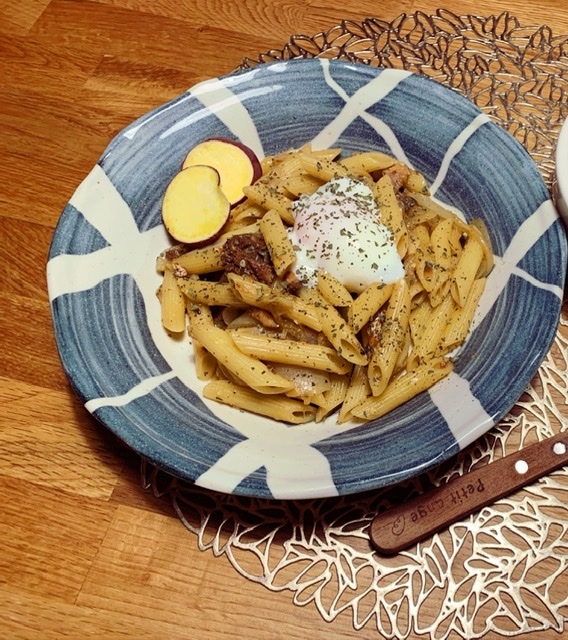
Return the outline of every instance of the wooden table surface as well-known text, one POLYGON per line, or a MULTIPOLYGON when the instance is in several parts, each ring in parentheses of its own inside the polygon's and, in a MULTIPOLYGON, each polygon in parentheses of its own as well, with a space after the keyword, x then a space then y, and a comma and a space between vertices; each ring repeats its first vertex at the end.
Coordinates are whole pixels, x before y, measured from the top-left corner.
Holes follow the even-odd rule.
MULTIPOLYGON (((0 634, 6 638, 231 638, 375 638, 376 630, 355 630, 347 613, 327 624, 314 607, 296 607, 289 592, 273 592, 238 575, 225 557, 198 550, 196 538, 183 527, 171 506, 141 489, 138 457, 121 446, 86 411, 74 395, 61 368, 54 340, 44 272, 50 240, 61 210, 115 133, 141 114, 175 96, 198 81, 232 71, 247 56, 253 58, 270 49, 281 49, 293 33, 312 35, 348 19, 358 22, 370 16, 390 20, 403 13, 436 11, 438 2, 402 0, 41 0, 0 0, 0 280, 1 284, 0 353, 0 634)), ((548 24, 557 35, 568 35, 568 3, 564 0, 452 0, 448 7, 456 14, 496 15, 507 9, 526 25, 548 24)), ((534 634, 539 639, 559 637, 551 632, 534 634)))

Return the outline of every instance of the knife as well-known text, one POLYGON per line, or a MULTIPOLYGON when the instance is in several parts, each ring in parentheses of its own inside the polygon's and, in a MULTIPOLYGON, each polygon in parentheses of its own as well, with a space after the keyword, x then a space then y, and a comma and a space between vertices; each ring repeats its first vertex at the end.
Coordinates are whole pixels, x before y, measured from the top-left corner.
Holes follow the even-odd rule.
POLYGON ((370 524, 370 540, 375 549, 382 554, 392 555, 428 537, 434 533, 467 516, 568 463, 568 432, 562 432, 461 476, 376 515, 370 524))

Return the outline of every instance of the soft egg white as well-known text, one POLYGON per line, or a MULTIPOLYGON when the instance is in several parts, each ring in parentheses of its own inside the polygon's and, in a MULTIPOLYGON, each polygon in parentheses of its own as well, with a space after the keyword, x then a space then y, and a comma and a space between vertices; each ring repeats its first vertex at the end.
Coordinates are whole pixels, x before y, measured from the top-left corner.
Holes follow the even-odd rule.
POLYGON ((335 277, 351 291, 359 293, 374 282, 392 283, 404 277, 404 268, 395 246, 393 235, 389 228, 380 222, 380 211, 370 188, 362 182, 345 177, 328 182, 311 195, 299 198, 294 204, 294 224, 289 233, 296 252, 295 274, 303 283, 313 287, 317 284, 317 271, 321 268, 335 277))

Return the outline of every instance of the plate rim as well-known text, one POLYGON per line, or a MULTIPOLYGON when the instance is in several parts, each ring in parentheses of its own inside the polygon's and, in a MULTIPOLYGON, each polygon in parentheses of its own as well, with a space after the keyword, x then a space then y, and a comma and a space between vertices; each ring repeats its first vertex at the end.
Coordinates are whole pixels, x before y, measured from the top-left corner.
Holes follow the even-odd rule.
MULTIPOLYGON (((144 122, 150 117, 154 117, 187 95, 192 88, 182 94, 156 107, 133 121, 114 136, 103 151, 97 163, 98 166, 108 153, 110 147, 118 141, 125 133, 138 123, 144 122)), ((74 391, 83 401, 87 401, 87 396, 82 392, 81 386, 73 376, 63 356, 60 346, 62 339, 58 331, 62 328, 57 325, 57 320, 55 316, 51 296, 50 294, 50 302, 58 350, 63 367, 74 391)), ((321 64, 321 60, 300 59, 266 63, 252 69, 245 69, 219 76, 218 80, 255 73, 260 69, 264 70, 270 66, 286 64, 301 64, 306 65, 321 64)), ((427 76, 412 73, 411 75, 450 91, 461 100, 466 102, 482 114, 482 110, 462 95, 455 89, 442 84, 427 76)), ((385 69, 342 60, 329 60, 329 64, 360 68, 379 72, 385 69)), ((69 205, 69 201, 59 219, 55 228, 48 255, 48 291, 50 288, 49 264, 53 256, 53 250, 56 245, 57 235, 63 214, 69 205)), ((355 493, 382 486, 376 479, 367 479, 360 484, 366 485, 350 491, 344 491, 339 493, 355 493)), ((149 461, 163 469, 168 467, 167 463, 152 456, 148 453, 141 453, 138 449, 134 449, 141 455, 145 456, 149 461)), ((126 444, 132 447, 129 441, 124 439, 113 427, 100 419, 95 413, 91 413, 94 417, 126 444)), ((263 494, 243 490, 235 492, 236 495, 247 495, 259 497, 270 497, 263 494)), ((527 158, 536 165, 526 150, 507 132, 502 129, 511 139, 515 141, 527 158)), ((558 318, 556 318, 555 329, 551 333, 545 353, 547 353, 555 337, 558 318)), ((454 455, 455 450, 442 459, 428 463, 428 469, 454 455)), ((297 498, 312 497, 326 497, 320 492, 317 496, 307 495, 298 495, 297 498)), ((167 472, 178 475, 175 468, 170 467, 167 472)), ((411 473, 410 477, 422 472, 422 470, 411 473)), ((516 402, 512 403, 503 414, 504 415, 516 402)), ((559 304, 558 317, 561 311, 561 304, 559 304)), ((196 480, 186 477, 182 476, 185 480, 196 480)), ((566 253, 566 246, 564 242, 564 253, 566 253)), ((458 450, 464 449, 462 445, 458 450)), ((499 125, 492 123, 495 127, 499 125)), ((478 434, 476 438, 482 435, 478 434)))

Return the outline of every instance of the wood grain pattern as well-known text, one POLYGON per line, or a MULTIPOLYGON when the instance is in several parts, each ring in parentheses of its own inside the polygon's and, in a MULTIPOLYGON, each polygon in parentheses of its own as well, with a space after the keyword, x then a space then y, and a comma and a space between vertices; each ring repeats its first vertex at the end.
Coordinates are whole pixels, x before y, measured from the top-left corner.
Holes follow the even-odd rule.
POLYGON ((454 523, 510 494, 546 475, 568 464, 568 434, 561 433, 510 454, 490 464, 471 471, 412 499, 397 505, 375 517, 370 526, 370 538, 376 550, 388 555, 396 554, 454 523))
MULTIPOLYGON (((328 625, 312 606, 296 607, 287 592, 275 593, 242 578, 224 558, 201 552, 168 504, 145 493, 139 485, 138 460, 83 410, 65 378, 55 346, 46 289, 45 266, 52 233, 63 206, 116 132, 135 118, 203 79, 232 71, 244 58, 283 46, 293 34, 315 35, 346 19, 358 22, 369 16, 390 20, 404 12, 435 12, 438 2, 406 0, 238 0, 0 0, 0 336, 0 497, 3 505, 0 523, 0 630, 5 638, 203 638, 209 640, 233 638, 291 639, 320 638, 378 638, 374 629, 355 630, 347 613, 328 625)), ((453 0, 451 11, 487 15, 509 11, 525 24, 548 24, 558 35, 568 34, 568 6, 564 0, 453 0)), ((537 634, 539 639, 559 637, 551 632, 537 634)))

